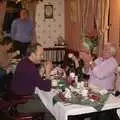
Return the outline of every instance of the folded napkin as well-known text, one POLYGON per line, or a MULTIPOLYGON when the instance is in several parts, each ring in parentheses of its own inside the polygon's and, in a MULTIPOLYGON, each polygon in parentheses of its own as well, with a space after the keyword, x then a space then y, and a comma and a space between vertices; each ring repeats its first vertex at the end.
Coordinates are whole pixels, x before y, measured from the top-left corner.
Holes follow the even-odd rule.
POLYGON ((53 105, 54 105, 58 102, 67 102, 67 100, 62 93, 59 93, 53 97, 53 105))
POLYGON ((66 77, 66 75, 64 69, 63 69, 59 67, 55 67, 51 72, 50 74, 51 76, 55 76, 58 75, 56 76, 66 77))

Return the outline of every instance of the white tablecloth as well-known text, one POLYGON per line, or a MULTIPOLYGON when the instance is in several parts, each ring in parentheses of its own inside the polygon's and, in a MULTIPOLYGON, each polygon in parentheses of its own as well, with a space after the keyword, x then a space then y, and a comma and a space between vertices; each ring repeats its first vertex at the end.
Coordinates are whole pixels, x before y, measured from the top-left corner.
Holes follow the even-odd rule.
MULTIPOLYGON (((53 106, 53 102, 52 100, 53 96, 57 93, 57 91, 53 89, 49 92, 46 92, 41 90, 37 87, 36 87, 35 91, 35 95, 36 93, 40 98, 49 111, 55 116, 56 120, 67 120, 69 115, 78 115, 86 113, 89 113, 96 112, 96 108, 95 110, 93 107, 82 105, 72 104, 66 105, 63 103, 59 102, 54 105, 53 106)), ((104 106, 102 110, 106 110, 116 108, 120 108, 120 98, 116 97, 115 97, 112 95, 110 95, 104 106)))

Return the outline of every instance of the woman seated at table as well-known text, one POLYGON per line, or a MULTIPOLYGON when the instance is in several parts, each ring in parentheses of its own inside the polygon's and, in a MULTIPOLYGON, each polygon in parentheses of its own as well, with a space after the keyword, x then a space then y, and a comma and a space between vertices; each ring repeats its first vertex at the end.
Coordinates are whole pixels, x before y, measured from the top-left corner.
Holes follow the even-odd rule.
POLYGON ((90 76, 84 73, 83 74, 84 62, 79 56, 79 52, 77 57, 74 53, 68 53, 68 56, 66 58, 66 64, 64 65, 64 69, 67 75, 71 74, 70 73, 70 72, 74 72, 78 77, 78 81, 83 81, 81 80, 86 79, 86 81, 89 77, 90 76))
POLYGON ((114 88, 115 75, 117 66, 118 65, 115 59, 116 51, 115 47, 112 47, 114 46, 110 43, 108 43, 104 45, 103 53, 102 57, 98 57, 93 63, 91 56, 83 52, 80 52, 80 58, 82 58, 84 60, 85 64, 84 70, 90 75, 89 84, 90 87, 95 86, 93 85, 100 87, 98 88, 103 88, 109 90, 113 90, 114 88))
POLYGON ((9 50, 12 48, 12 41, 9 37, 5 37, 0 43, 0 96, 3 97, 5 97, 3 96, 7 93, 9 82, 10 79, 11 81, 12 74, 10 74, 12 69, 10 68, 12 68, 12 64, 11 61, 14 57, 15 55, 16 57, 16 53, 17 52, 13 53, 9 50))
POLYGON ((3 38, 3 39, 0 43, 0 65, 3 69, 7 70, 8 68, 9 66, 10 68, 11 60, 19 54, 19 51, 13 52, 11 51, 13 47, 13 44, 11 39, 12 38, 7 37, 3 38))

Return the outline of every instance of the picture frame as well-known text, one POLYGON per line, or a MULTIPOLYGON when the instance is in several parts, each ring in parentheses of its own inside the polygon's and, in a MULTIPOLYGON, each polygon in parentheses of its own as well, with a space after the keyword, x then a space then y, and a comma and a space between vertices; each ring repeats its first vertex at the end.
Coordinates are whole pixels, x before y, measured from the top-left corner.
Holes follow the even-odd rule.
POLYGON ((53 17, 53 5, 44 5, 44 18, 47 19, 52 19, 53 17))

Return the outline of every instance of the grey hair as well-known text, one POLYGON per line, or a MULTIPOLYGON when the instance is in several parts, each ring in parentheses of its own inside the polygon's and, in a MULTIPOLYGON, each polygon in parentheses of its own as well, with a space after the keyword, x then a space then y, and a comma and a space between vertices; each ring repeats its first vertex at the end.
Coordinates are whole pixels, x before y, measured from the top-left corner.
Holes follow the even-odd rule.
POLYGON ((110 48, 112 56, 116 56, 116 48, 112 46, 110 48))
POLYGON ((110 50, 112 56, 116 56, 116 52, 117 52, 115 47, 110 43, 106 43, 105 46, 107 46, 111 49, 110 50))

